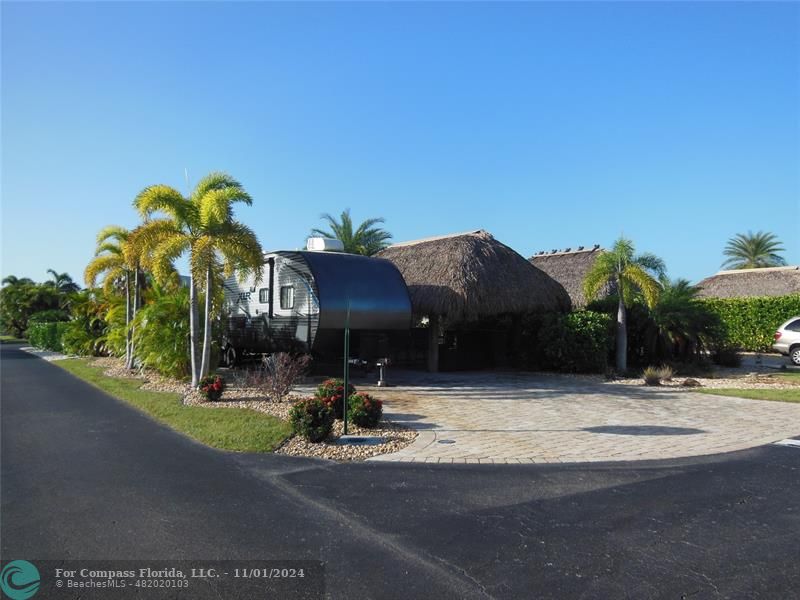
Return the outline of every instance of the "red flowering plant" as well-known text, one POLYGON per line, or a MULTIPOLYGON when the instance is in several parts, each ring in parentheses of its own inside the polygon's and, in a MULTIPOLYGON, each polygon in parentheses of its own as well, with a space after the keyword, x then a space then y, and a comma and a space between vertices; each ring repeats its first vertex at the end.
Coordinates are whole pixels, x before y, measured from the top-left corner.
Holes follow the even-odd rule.
POLYGON ((382 401, 374 398, 366 393, 353 393, 348 400, 348 418, 351 422, 360 427, 371 428, 376 426, 382 417, 382 401))
POLYGON ((199 381, 198 387, 199 391, 203 394, 208 401, 217 401, 220 399, 225 387, 225 380, 219 375, 208 375, 199 381))
MULTIPOLYGON (((344 415, 344 381, 341 379, 328 379, 318 386, 315 397, 319 399, 332 410, 336 419, 342 420, 344 415)), ((348 383, 348 397, 356 392, 356 388, 352 385, 348 383)))

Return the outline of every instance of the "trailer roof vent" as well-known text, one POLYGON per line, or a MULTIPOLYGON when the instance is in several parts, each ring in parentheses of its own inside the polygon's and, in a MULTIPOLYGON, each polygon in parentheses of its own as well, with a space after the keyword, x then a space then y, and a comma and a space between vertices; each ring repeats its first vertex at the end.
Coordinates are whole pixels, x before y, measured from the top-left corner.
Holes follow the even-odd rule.
POLYGON ((324 252, 344 252, 344 247, 343 242, 337 239, 318 237, 308 237, 306 247, 307 251, 324 252))

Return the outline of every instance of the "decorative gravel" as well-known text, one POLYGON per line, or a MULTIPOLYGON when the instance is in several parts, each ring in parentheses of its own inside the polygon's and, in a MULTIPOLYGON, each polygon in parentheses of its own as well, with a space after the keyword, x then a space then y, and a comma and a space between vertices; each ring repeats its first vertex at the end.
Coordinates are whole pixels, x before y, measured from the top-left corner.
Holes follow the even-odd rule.
MULTIPOLYGON (((142 389, 153 391, 178 393, 182 395, 184 404, 212 409, 234 408, 255 410, 266 413, 285 421, 289 420, 289 410, 294 402, 305 397, 291 394, 280 403, 272 400, 260 389, 229 382, 219 402, 208 402, 203 395, 188 384, 168 378, 149 370, 127 370, 122 359, 111 357, 93 358, 92 365, 104 368, 104 374, 111 377, 132 378, 143 380, 142 389)), ((386 438, 383 443, 371 445, 352 445, 336 444, 343 431, 343 423, 335 420, 332 432, 326 441, 314 444, 296 436, 288 439, 274 452, 287 455, 323 458, 340 461, 363 460, 372 456, 395 452, 410 444, 417 436, 417 432, 383 419, 376 428, 367 429, 348 424, 348 435, 370 436, 386 438)))
MULTIPOLYGON (((700 384, 699 388, 722 389, 795 389, 800 388, 800 384, 784 379, 776 377, 772 374, 766 373, 752 373, 740 374, 730 371, 721 372, 719 376, 710 377, 694 376, 674 376, 671 381, 663 381, 660 387, 669 387, 687 389, 682 385, 687 379, 695 380, 700 384)), ((643 378, 620 378, 612 380, 605 380, 603 376, 593 375, 577 375, 573 377, 591 380, 593 382, 611 385, 620 385, 641 386, 645 385, 643 378)))

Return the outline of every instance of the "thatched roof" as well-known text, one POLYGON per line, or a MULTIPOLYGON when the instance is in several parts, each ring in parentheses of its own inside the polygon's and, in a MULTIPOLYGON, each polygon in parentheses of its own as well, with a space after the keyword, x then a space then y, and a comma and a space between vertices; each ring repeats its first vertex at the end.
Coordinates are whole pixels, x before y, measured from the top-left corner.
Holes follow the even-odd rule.
POLYGON ((463 233, 395 244, 381 251, 378 256, 390 260, 398 267, 408 286, 414 313, 422 315, 445 315, 454 321, 473 320, 479 317, 512 313, 521 313, 538 310, 568 310, 570 305, 568 295, 561 286, 510 248, 496 240, 486 231, 478 230, 463 233))
POLYGON ((596 245, 589 249, 580 248, 576 250, 568 249, 563 251, 541 252, 533 256, 529 259, 532 264, 546 273, 565 288, 570 297, 573 307, 582 308, 587 304, 583 292, 583 282, 587 273, 594 263, 598 255, 605 251, 596 245))
POLYGON ((701 297, 728 298, 741 297, 780 296, 800 293, 800 267, 796 266, 783 267, 733 270, 721 271, 715 275, 707 278, 698 283, 701 297))

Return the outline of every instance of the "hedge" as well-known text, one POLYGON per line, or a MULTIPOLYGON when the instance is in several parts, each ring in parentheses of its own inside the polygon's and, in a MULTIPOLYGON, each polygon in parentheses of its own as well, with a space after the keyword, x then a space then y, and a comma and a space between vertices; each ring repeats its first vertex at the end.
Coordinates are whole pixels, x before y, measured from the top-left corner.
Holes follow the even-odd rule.
POLYGON ((30 324, 27 331, 27 339, 33 346, 42 349, 58 352, 62 352, 62 336, 70 323, 62 321, 60 322, 40 322, 30 324))
POLYGON ((567 372, 602 372, 606 369, 608 355, 612 342, 612 320, 608 315, 598 312, 580 310, 566 314, 553 313, 549 314, 528 315, 523 321, 522 342, 522 367, 530 369, 540 369, 567 372))
POLYGON ((759 352, 770 351, 776 329, 784 322, 794 316, 800 316, 800 293, 786 296, 768 297, 728 298, 724 299, 706 298, 701 301, 711 310, 719 316, 725 328, 727 342, 732 346, 746 351, 759 352))

